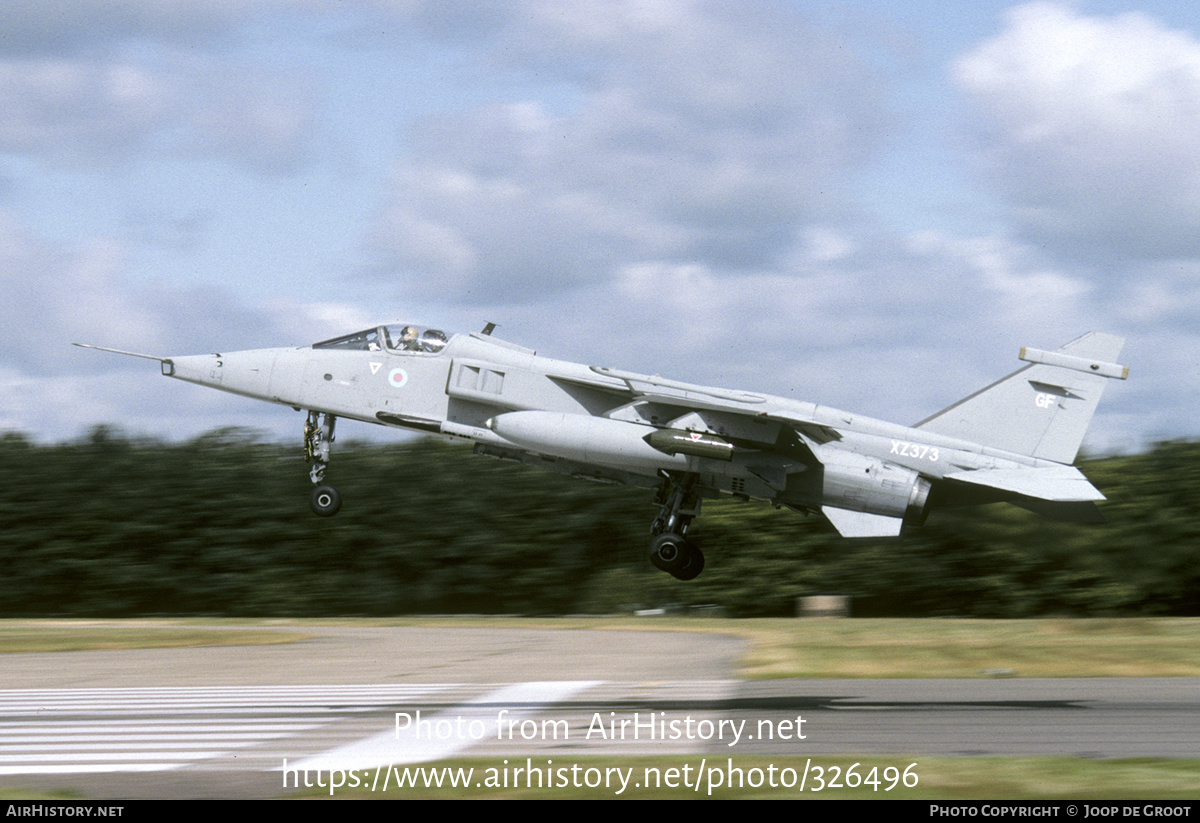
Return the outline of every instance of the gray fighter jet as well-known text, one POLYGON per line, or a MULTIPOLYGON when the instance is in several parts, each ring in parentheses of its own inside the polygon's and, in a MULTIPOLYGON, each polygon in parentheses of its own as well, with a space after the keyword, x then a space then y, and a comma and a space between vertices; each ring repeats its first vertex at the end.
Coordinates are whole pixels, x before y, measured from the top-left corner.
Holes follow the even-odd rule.
POLYGON ((340 494, 324 480, 338 417, 471 442, 477 454, 516 461, 596 481, 656 488, 660 512, 653 522, 650 562, 679 579, 692 579, 703 569, 703 553, 685 536, 704 499, 723 495, 761 500, 802 512, 819 512, 845 537, 897 537, 903 526, 923 524, 931 508, 1005 501, 1058 520, 1089 522, 1103 520, 1094 502, 1105 498, 1072 464, 1108 378, 1126 379, 1129 370, 1115 362, 1124 343, 1120 337, 1091 332, 1053 351, 1022 348, 1023 368, 910 427, 770 395, 722 389, 540 357, 534 351, 493 337, 490 323, 481 333, 456 334, 414 325, 379 326, 307 346, 172 357, 103 350, 158 360, 165 376, 307 411, 304 441, 314 487, 309 504, 316 515, 333 516, 341 506, 340 494))

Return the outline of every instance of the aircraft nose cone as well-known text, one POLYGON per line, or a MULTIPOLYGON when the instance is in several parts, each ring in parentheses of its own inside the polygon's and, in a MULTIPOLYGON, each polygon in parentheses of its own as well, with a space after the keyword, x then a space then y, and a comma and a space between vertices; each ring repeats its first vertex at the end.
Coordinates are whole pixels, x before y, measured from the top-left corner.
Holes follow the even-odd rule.
POLYGON ((171 358, 172 367, 171 376, 181 380, 207 386, 221 387, 223 378, 223 364, 219 355, 191 355, 171 358))
POLYGON ((173 377, 189 382, 260 399, 269 399, 269 387, 276 354, 276 350, 255 350, 220 354, 187 356, 172 358, 174 369, 173 377))

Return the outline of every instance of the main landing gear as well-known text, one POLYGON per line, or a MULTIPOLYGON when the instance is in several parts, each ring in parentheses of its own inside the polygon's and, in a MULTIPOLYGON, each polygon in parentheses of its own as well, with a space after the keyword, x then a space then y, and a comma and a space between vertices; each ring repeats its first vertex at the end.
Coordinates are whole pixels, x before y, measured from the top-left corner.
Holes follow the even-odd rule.
POLYGON ((694 473, 687 473, 681 476, 665 476, 655 501, 662 505, 659 513, 652 525, 651 532, 655 536, 651 542, 649 557, 651 564, 681 580, 691 580, 698 576, 704 568, 704 555, 696 545, 686 540, 684 536, 693 518, 700 513, 700 499, 693 489, 699 476, 694 473))
POLYGON ((305 460, 313 464, 310 477, 315 487, 310 497, 310 507, 315 514, 325 517, 330 517, 336 514, 341 506, 341 498, 339 492, 333 487, 323 483, 324 475, 330 459, 330 451, 334 438, 335 416, 314 411, 309 411, 304 430, 305 440, 305 460))

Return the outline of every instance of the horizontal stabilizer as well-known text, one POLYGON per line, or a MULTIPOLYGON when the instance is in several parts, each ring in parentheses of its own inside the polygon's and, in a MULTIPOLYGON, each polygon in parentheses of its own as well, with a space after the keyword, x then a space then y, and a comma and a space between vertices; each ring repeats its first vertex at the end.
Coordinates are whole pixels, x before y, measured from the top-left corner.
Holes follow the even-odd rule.
POLYGON ((851 538, 886 537, 894 537, 900 534, 903 518, 872 514, 823 505, 822 512, 842 537, 851 538))
POLYGON ((986 469, 948 473, 944 479, 982 486, 1040 500, 1060 502, 1091 502, 1105 499, 1104 495, 1096 489, 1078 469, 1072 466, 1054 466, 1042 468, 1018 469, 986 469))
POLYGON ((1079 523, 1101 523, 1106 522, 1106 518, 1094 502, 1057 502, 1026 499, 1013 501, 1013 504, 1046 518, 1057 521, 1079 523))

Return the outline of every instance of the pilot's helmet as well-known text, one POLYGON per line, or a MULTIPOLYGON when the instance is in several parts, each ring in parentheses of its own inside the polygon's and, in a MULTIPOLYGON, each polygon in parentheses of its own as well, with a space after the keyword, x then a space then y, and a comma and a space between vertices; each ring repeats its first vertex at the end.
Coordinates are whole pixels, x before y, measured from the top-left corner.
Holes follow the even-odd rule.
POLYGON ((418 340, 418 331, 415 326, 409 325, 401 329, 400 338, 400 346, 407 349, 415 348, 418 340))
POLYGON ((423 333, 421 341, 424 349, 430 352, 437 352, 444 348, 447 342, 447 336, 443 331, 435 329, 428 329, 423 333))

